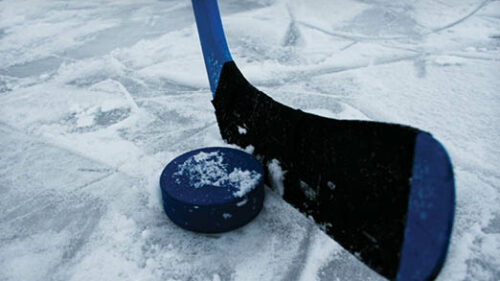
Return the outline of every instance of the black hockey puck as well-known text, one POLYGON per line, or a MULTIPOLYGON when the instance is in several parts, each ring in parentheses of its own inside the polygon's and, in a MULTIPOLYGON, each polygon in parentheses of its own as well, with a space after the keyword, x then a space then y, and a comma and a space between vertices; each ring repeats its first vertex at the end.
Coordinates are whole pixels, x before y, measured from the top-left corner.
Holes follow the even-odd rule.
POLYGON ((244 225, 251 221, 262 209, 264 197, 263 178, 263 171, 261 165, 252 155, 240 150, 223 147, 209 147, 188 152, 177 157, 166 166, 161 175, 160 180, 164 209, 169 218, 180 227, 196 232, 213 233, 229 231, 244 225))

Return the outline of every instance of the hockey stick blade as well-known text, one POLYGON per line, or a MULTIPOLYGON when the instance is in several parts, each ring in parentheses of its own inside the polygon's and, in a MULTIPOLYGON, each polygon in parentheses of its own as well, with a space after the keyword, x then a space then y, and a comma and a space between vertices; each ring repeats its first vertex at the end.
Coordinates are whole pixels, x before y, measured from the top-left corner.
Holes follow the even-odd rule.
POLYGON ((258 90, 247 81, 233 62, 228 50, 215 0, 193 0, 193 7, 210 83, 214 96, 213 103, 221 135, 228 142, 244 148, 251 144, 255 149, 255 154, 260 155, 264 164, 276 158, 286 171, 284 199, 305 214, 312 217, 332 238, 377 272, 391 280, 429 280, 437 276, 446 256, 453 222, 455 198, 453 173, 450 160, 443 146, 429 134, 420 130, 406 126, 376 122, 330 119, 307 113, 282 105, 258 90))

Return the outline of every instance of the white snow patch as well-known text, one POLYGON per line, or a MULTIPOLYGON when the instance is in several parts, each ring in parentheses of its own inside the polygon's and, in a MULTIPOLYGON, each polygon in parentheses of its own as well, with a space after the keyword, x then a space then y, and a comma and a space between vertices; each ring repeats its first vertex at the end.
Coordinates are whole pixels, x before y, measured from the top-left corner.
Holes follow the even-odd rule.
POLYGON ((242 197, 254 188, 257 184, 260 178, 260 174, 255 171, 250 171, 246 170, 244 171, 236 167, 228 176, 229 180, 232 184, 239 184, 239 190, 232 194, 237 197, 242 197))
POLYGON ((223 160, 222 155, 224 154, 219 155, 219 152, 215 152, 209 153, 201 152, 193 156, 194 160, 198 163, 202 161, 204 161, 212 157, 215 157, 217 160, 217 162, 222 162, 223 160))
POLYGON ((209 153, 201 152, 189 158, 185 162, 178 166, 178 171, 173 174, 177 183, 180 183, 180 176, 188 175, 190 180, 190 187, 199 188, 208 185, 217 186, 221 186, 226 180, 227 175, 226 166, 223 162, 223 154, 219 152, 215 152, 209 153))
POLYGON ((241 126, 237 126, 239 134, 244 135, 247 133, 247 129, 241 126))
POLYGON ((316 196, 317 196, 317 192, 305 182, 304 181, 300 181, 300 186, 303 192, 309 200, 315 200, 316 196))
POLYGON ((319 223, 317 224, 320 229, 325 232, 327 232, 333 225, 333 224, 329 222, 324 222, 326 223, 319 223))
POLYGON ((227 220, 228 219, 232 217, 232 215, 228 213, 224 213, 223 212, 222 217, 227 220))
POLYGON ((247 145, 249 146, 245 147, 244 151, 245 151, 250 154, 254 154, 252 153, 255 151, 255 147, 252 145, 247 145))
POLYGON ((209 153, 201 152, 188 158, 186 161, 178 166, 178 171, 171 176, 175 178, 177 183, 180 183, 180 176, 189 176, 189 184, 191 187, 198 188, 206 186, 223 187, 231 186, 237 189, 233 194, 236 197, 242 197, 254 188, 260 179, 261 175, 256 171, 243 170, 239 168, 235 168, 229 173, 227 169, 227 164, 224 163, 224 153, 217 151, 209 153))
POLYGON ((244 199, 243 200, 236 203, 236 206, 239 207, 240 207, 244 205, 248 202, 248 199, 246 198, 244 199))
POLYGON ((285 177, 286 171, 283 170, 278 159, 273 159, 267 163, 267 166, 269 173, 271 184, 274 190, 276 190, 280 196, 284 196, 284 184, 283 182, 285 177))

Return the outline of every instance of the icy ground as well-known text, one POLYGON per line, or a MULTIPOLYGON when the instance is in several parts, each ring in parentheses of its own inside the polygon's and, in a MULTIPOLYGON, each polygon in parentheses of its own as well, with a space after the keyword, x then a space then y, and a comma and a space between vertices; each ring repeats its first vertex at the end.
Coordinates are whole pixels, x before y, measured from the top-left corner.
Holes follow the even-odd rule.
MULTIPOLYGON (((381 280, 379 276, 354 258, 269 189, 263 211, 252 223, 231 233, 216 235, 201 235, 181 230, 168 220, 161 209, 158 183, 163 166, 180 153, 203 146, 224 145, 218 132, 200 48, 189 1, 75 1, 1 0, 0 5, 0 280, 381 280)), ((279 101, 294 107, 334 118, 363 119, 408 124, 431 132, 447 147, 454 165, 457 188, 456 218, 449 255, 439 280, 500 280, 500 76, 500 2, 475 0, 369 1, 339 0, 290 1, 272 0, 233 0, 220 3, 229 44, 238 66, 252 83, 279 101)))

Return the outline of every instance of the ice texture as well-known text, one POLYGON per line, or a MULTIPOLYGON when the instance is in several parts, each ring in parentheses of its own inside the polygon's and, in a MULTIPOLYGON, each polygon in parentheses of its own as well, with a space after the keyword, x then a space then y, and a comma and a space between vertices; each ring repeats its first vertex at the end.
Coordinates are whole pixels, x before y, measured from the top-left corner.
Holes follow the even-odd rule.
MULTIPOLYGON (((163 167, 181 153, 207 146, 226 146, 219 134, 190 1, 170 0, 108 1, 2 0, 0 4, 0 281, 61 280, 354 280, 383 280, 379 276, 338 245, 312 222, 282 200, 277 193, 267 189, 264 207, 256 219, 242 228, 225 234, 203 235, 182 230, 169 221, 163 211, 158 180, 163 167)), ((253 85, 286 105, 328 117, 402 123, 430 131, 449 151, 454 167, 457 192, 456 215, 448 258, 437 280, 500 280, 500 274, 500 112, 500 2, 479 0, 438 1, 272 0, 220 0, 220 9, 232 56, 240 69, 253 85)))

